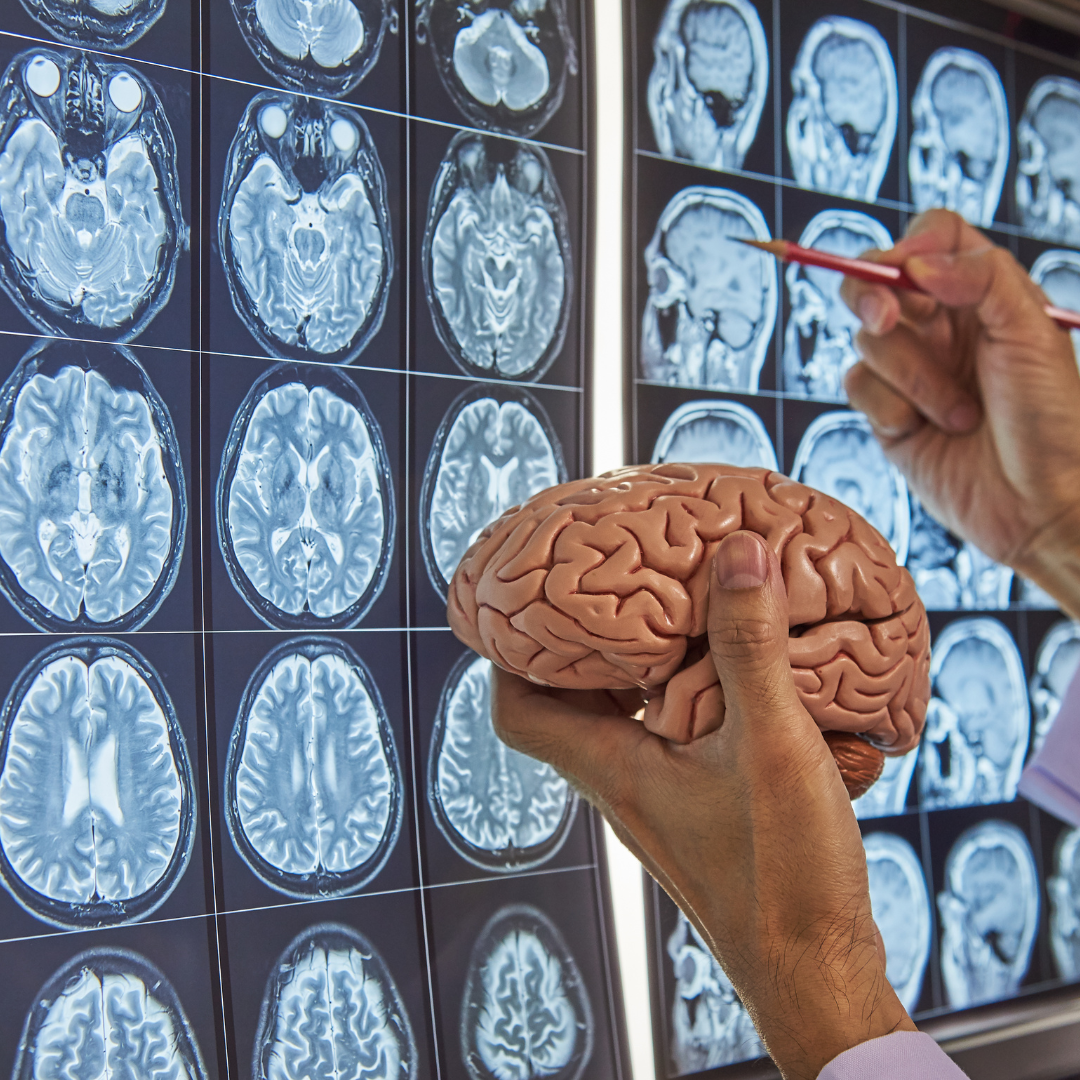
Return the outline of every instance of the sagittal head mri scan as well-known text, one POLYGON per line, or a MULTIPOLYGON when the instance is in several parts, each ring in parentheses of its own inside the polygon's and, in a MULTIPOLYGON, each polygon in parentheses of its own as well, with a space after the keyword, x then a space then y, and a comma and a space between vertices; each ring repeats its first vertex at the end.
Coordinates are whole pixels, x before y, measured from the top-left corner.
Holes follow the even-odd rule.
POLYGON ((343 372, 326 366, 283 364, 273 367, 254 384, 236 413, 223 451, 216 496, 218 540, 232 583, 255 614, 271 627, 298 629, 344 628, 357 624, 380 594, 389 571, 395 531, 394 499, 389 463, 380 429, 361 392, 343 372))
POLYGON ((916 766, 918 754, 913 751, 899 757, 886 757, 881 776, 866 793, 853 801, 852 807, 858 820, 865 820, 898 815, 905 812, 909 790, 916 766))
POLYGON ((963 618, 949 624, 933 643, 930 673, 932 690, 919 759, 919 784, 922 809, 931 810, 1013 801, 1029 740, 1030 718, 1026 681, 1018 648, 1003 624, 992 618, 963 618))
POLYGON ((396 1080, 417 1080, 417 1051, 411 1024, 397 987, 380 952, 360 933, 344 924, 324 923, 312 926, 297 936, 284 951, 268 978, 253 1050, 251 1080, 305 1080, 312 1077, 377 1077, 396 1080))
POLYGON ((1033 753, 1041 747, 1059 711, 1063 697, 1080 663, 1080 623, 1063 620, 1050 629, 1039 646, 1030 683, 1031 702, 1034 721, 1032 747, 1033 753))
POLYGON ((230 148, 218 224, 218 243, 234 308, 256 340, 272 356, 339 363, 353 363, 382 324, 394 264, 384 173, 368 129, 357 110, 323 100, 267 91, 256 96, 248 106, 230 148))
POLYGON ((673 384, 754 393, 774 329, 778 302, 778 279, 774 257, 737 242, 741 239, 769 240, 769 230, 761 211, 744 195, 725 189, 692 186, 674 196, 662 213, 644 255, 649 290, 642 322, 641 360, 642 378, 673 384))
MULTIPOLYGON (((853 340, 862 324, 839 297, 842 276, 834 271, 791 263, 785 272, 791 308, 786 326, 783 365, 785 390, 793 395, 846 403, 843 380, 847 371, 858 359, 853 340)), ((869 215, 849 210, 827 210, 812 218, 799 239, 799 244, 846 257, 858 257, 871 248, 888 250, 894 242, 885 227, 869 215)))
POLYGON ((450 355, 465 372, 474 376, 534 380, 540 377, 562 349, 574 291, 567 211, 546 154, 537 146, 464 131, 451 140, 431 194, 422 257, 426 295, 437 334, 450 355))
POLYGON ((168 0, 84 0, 80 3, 69 0, 22 0, 22 7, 52 36, 70 45, 110 49, 124 49, 135 43, 154 25, 164 12, 168 0))
POLYGON ((230 739, 225 777, 225 817, 236 850, 256 875, 278 892, 301 898, 340 896, 357 891, 380 871, 398 838, 402 811, 402 778, 395 742, 380 694, 364 662, 343 641, 321 636, 305 636, 284 641, 261 662, 246 687, 230 739))
POLYGON ((1041 79, 1032 88, 1017 127, 1018 159, 1016 179, 1016 199, 1021 221, 1027 231, 1043 239, 1076 245, 1080 243, 1080 82, 1063 77, 1049 76, 1041 79))
POLYGON ((769 61, 766 37, 756 10, 748 0, 670 0, 654 38, 654 62, 647 88, 649 114, 658 147, 665 156, 689 159, 697 164, 723 169, 739 169, 756 135, 763 108, 768 97, 769 61))
POLYGON ((786 138, 793 171, 800 186, 864 201, 875 201, 889 162, 897 129, 898 105, 896 72, 889 47, 876 29, 867 23, 841 16, 828 16, 815 23, 805 37, 790 76, 794 97, 788 112, 786 138))
POLYGON ((726 463, 740 467, 759 467, 776 471, 778 464, 772 442, 760 417, 744 404, 728 401, 707 400, 686 403, 674 410, 665 422, 654 447, 652 462, 726 463))
POLYGON ((1062 979, 1071 981, 1080 979, 1080 828, 1063 831, 1056 844, 1054 875, 1046 882, 1051 911, 1050 922, 1050 940, 1057 973, 1062 979))
POLYGON ((945 891, 937 896, 941 925, 941 972, 949 1005, 953 1008, 964 1008, 1013 996, 1027 972, 1039 920, 1039 884, 1032 849, 1023 832, 1014 824, 989 819, 965 831, 951 848, 945 863, 945 891))
POLYGON ((529 904, 504 906, 488 921, 473 948, 465 984, 461 1024, 461 1043, 465 1065, 472 1080, 579 1080, 588 1064, 593 1050, 594 1030, 591 1003, 576 962, 558 929, 544 913, 529 904))
POLYGON ((155 91, 139 70, 101 55, 36 48, 15 56, 0 81, 0 100, 5 104, 0 125, 0 212, 3 234, 0 244, 0 283, 20 312, 37 328, 56 335, 126 342, 140 334, 168 300, 172 290, 179 253, 189 239, 180 204, 176 146, 167 116, 155 91))
POLYGON ((440 830, 454 849, 472 864, 497 872, 513 872, 539 866, 560 850, 575 816, 578 800, 566 781, 552 767, 507 747, 496 735, 491 720, 491 662, 468 651, 454 666, 444 686, 432 737, 428 769, 428 799, 440 830))
MULTIPOLYGON (((1042 288, 1051 304, 1073 311, 1080 311, 1080 252, 1068 250, 1050 250, 1042 253, 1031 267, 1030 275, 1033 281, 1042 288)), ((1071 329, 1070 334, 1074 351, 1080 364, 1080 331, 1071 329)), ((1072 241, 1080 244, 1080 234, 1072 241)), ((1078 188, 1078 199, 1080 199, 1080 188, 1078 188)))
POLYGON ((997 209, 1009 157, 1010 135, 1007 102, 999 74, 986 58, 968 49, 942 47, 928 59, 912 99, 912 127, 908 165, 911 198, 918 212, 941 206, 957 212, 971 223, 985 227, 992 224, 997 209))
POLYGON ((137 630, 153 616, 174 586, 182 557, 187 523, 187 496, 177 435, 168 408, 131 352, 121 347, 56 341, 33 346, 0 389, 0 581, 0 587, 16 610, 35 627, 49 632, 137 630))
POLYGON ((170 698, 157 674, 140 654, 120 640, 107 638, 69 638, 34 657, 14 682, 0 713, 0 880, 19 904, 40 920, 65 928, 93 928, 134 922, 157 909, 172 892, 188 865, 194 838, 196 795, 187 747, 170 698))

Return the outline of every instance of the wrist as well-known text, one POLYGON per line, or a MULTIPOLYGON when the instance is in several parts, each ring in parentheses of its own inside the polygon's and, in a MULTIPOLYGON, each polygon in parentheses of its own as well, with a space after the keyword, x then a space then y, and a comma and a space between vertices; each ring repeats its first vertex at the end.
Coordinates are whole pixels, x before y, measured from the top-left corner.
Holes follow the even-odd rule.
POLYGON ((1070 506, 1037 531, 1011 561, 1015 570, 1038 585, 1055 598, 1061 607, 1075 618, 1080 619, 1080 502, 1070 506))

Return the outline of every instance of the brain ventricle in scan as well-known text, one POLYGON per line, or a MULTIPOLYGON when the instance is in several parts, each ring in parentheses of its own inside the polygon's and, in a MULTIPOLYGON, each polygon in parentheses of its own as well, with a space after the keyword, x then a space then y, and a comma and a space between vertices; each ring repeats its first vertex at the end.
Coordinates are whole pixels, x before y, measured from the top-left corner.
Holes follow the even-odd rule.
POLYGON ((0 248, 0 283, 25 317, 42 330, 66 336, 124 342, 137 336, 162 308, 171 293, 179 250, 188 237, 180 205, 175 141, 165 113, 153 88, 140 72, 118 61, 42 48, 25 51, 13 58, 0 82, 4 113, 0 121, 0 216, 4 235, 0 248))
POLYGON ((120 347, 58 342, 33 347, 0 390, 0 586, 22 617, 46 631, 96 630, 129 631, 144 625, 172 590, 182 557, 187 518, 186 495, 178 441, 170 414, 143 368, 128 351, 120 347))
POLYGON ((84 0, 80 3, 72 0, 22 0, 23 6, 32 17, 52 35, 68 44, 109 48, 125 48, 141 38, 160 17, 166 8, 166 0, 84 0))
POLYGON ((234 307, 255 338, 272 356, 346 363, 354 361, 381 325, 394 264, 384 173, 366 125, 356 110, 313 98, 301 98, 278 92, 265 92, 251 100, 231 145, 219 218, 219 246, 234 307))
POLYGON ((58 926, 83 928, 122 924, 142 918, 160 906, 176 886, 189 861, 194 836, 195 794, 187 746, 169 697, 156 673, 135 650, 113 638, 74 638, 39 655, 23 670, 5 701, 0 724, 0 880, 20 904, 37 917, 58 926))

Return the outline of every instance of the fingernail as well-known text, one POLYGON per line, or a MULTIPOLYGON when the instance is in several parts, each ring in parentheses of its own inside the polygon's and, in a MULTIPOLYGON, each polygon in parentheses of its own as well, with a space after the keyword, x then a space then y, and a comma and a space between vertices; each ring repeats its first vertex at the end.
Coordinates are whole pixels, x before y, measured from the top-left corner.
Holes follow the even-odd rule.
POLYGON ((858 300, 858 315, 865 329, 872 333, 877 333, 884 319, 886 311, 885 300, 875 292, 868 292, 858 300))
POLYGON ((980 414, 979 407, 972 402, 964 402, 954 407, 948 414, 947 421, 950 430, 957 433, 965 433, 974 428, 978 421, 980 414))
POLYGON ((768 574, 768 561, 763 543, 746 532, 731 534, 720 543, 714 563, 716 575, 721 586, 728 589, 761 588, 768 574))

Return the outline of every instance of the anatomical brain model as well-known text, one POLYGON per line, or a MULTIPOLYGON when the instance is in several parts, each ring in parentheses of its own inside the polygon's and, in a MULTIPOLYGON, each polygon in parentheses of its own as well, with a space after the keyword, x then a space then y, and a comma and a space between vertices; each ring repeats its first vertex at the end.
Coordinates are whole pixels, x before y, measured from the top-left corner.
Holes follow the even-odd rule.
POLYGON ((740 528, 760 534, 779 557, 789 597, 789 654, 799 698, 826 736, 852 799, 863 793, 880 776, 885 754, 902 755, 918 744, 929 696, 929 625, 909 572, 899 566, 886 540, 858 514, 832 498, 775 472, 722 465, 665 464, 631 467, 549 488, 490 524, 463 557, 449 590, 448 617, 457 637, 504 668, 543 684, 568 688, 642 689, 645 698, 644 721, 649 729, 676 742, 688 742, 721 726, 725 704, 706 638, 711 559, 722 537, 740 528))

